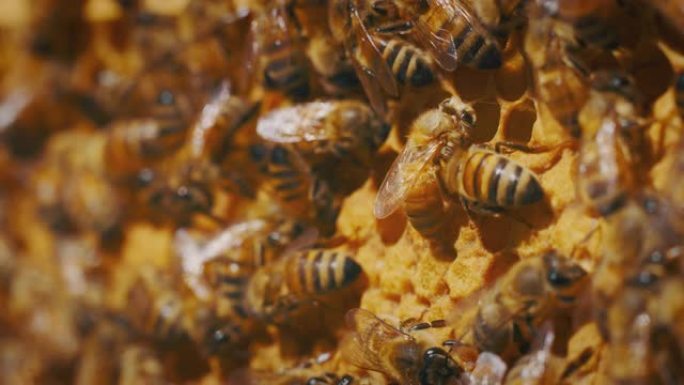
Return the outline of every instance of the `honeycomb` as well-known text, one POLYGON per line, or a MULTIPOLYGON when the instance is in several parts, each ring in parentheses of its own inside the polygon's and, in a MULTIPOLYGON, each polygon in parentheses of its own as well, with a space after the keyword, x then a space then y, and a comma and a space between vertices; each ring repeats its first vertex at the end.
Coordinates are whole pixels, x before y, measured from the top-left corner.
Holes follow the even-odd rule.
MULTIPOLYGON (((634 169, 635 179, 629 187, 625 212, 644 196, 673 201, 668 219, 652 219, 664 232, 624 221, 640 230, 620 228, 622 211, 605 217, 588 212, 577 192, 583 140, 573 137, 538 96, 532 53, 526 51, 531 26, 515 27, 502 50, 502 68, 487 71, 466 67, 440 72, 440 82, 430 87, 406 89, 388 102, 389 137, 360 171, 350 162, 323 162, 320 171, 329 182, 340 213, 317 224, 315 247, 351 256, 363 272, 350 286, 309 302, 273 322, 249 318, 238 326, 238 342, 215 350, 207 346, 204 323, 220 305, 193 285, 179 241, 179 232, 202 238, 242 223, 271 226, 276 218, 297 216, 301 208, 282 208, 261 182, 260 166, 245 149, 257 141, 257 121, 276 109, 333 96, 324 83, 312 80, 311 96, 303 100, 266 89, 254 76, 260 57, 244 57, 254 43, 249 31, 264 4, 244 1, 161 0, 6 0, 0 4, 0 184, 0 304, 0 383, 151 384, 350 384, 342 377, 349 374, 353 384, 491 384, 515 383, 513 378, 488 382, 473 375, 479 353, 461 347, 471 343, 478 311, 514 267, 554 250, 578 264, 590 278, 572 309, 552 309, 542 329, 554 339, 543 371, 567 374, 541 379, 528 374, 526 383, 605 384, 630 382, 668 384, 684 383, 681 368, 684 346, 682 282, 680 191, 675 191, 681 167, 681 121, 675 79, 684 62, 681 56, 684 9, 674 1, 599 1, 600 7, 625 6, 630 19, 641 10, 654 24, 637 31, 618 30, 630 48, 589 58, 589 72, 604 68, 626 70, 647 106, 638 128, 644 140, 634 158, 654 156, 647 169, 634 169), (413 122, 422 113, 436 107, 453 92, 477 113, 471 140, 476 144, 510 142, 545 151, 513 151, 505 156, 537 176, 545 196, 540 203, 490 216, 468 211, 456 199, 449 203, 449 230, 445 242, 454 255, 442 255, 414 228, 401 208, 385 218, 374 217, 375 198, 393 162, 411 139, 413 122), (177 191, 185 187, 172 171, 187 166, 196 139, 205 144, 213 162, 231 171, 209 177, 210 208, 193 212, 175 211, 148 197, 142 183, 146 164, 132 164, 138 180, 103 184, 98 170, 110 168, 125 176, 134 155, 110 161, 100 155, 109 148, 106 135, 118 121, 149 115, 148 107, 160 84, 171 84, 190 96, 178 102, 192 117, 174 124, 192 125, 209 105, 216 84, 230 84, 230 91, 255 103, 256 117, 252 115, 227 139, 215 133, 162 145, 171 147, 175 155, 153 162, 153 177, 162 176, 162 187, 177 191), (397 330, 408 321, 445 325, 405 332, 424 347, 441 346, 444 341, 462 341, 447 352, 466 373, 438 382, 397 378, 355 363, 347 343, 354 334, 347 311, 356 308, 366 309, 397 330), (629 354, 618 350, 612 325, 620 324, 619 296, 632 291, 623 264, 612 270, 607 255, 613 251, 637 254, 651 244, 663 238, 674 261, 649 305, 669 311, 641 310, 655 326, 648 338, 636 339, 629 354), (150 336, 157 312, 175 322, 162 334, 150 336), (619 299, 602 303, 594 295, 603 285, 619 299), (175 294, 159 306, 155 295, 169 288, 175 294), (648 361, 639 375, 622 368, 648 361), (187 327, 189 336, 171 335, 187 327)), ((310 41, 327 30, 329 1, 301 0, 292 8, 299 32, 310 41)), ((545 2, 522 2, 517 12, 541 19, 532 9, 545 2)), ((538 332, 525 352, 544 352, 538 332)), ((589 126, 590 110, 585 107, 579 115, 580 125, 589 126)), ((510 369, 521 355, 500 354, 510 369)), ((463 4, 479 9, 495 2, 472 0, 463 4)), ((252 240, 245 237, 229 247, 240 249, 252 240)), ((359 86, 351 98, 368 102, 359 86)), ((232 320, 218 319, 219 326, 233 327, 232 320)), ((183 177, 196 177, 191 167, 183 177)))

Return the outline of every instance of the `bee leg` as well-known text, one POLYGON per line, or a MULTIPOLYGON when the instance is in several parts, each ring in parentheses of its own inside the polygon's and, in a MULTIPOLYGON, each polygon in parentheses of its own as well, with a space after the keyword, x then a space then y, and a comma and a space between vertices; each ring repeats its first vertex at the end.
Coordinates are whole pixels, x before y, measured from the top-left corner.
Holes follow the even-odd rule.
POLYGON ((526 144, 508 141, 500 141, 495 144, 495 152, 505 154, 509 154, 515 151, 519 151, 530 154, 537 154, 562 150, 568 148, 576 148, 578 145, 578 141, 570 139, 562 142, 556 145, 542 145, 533 147, 526 144))
POLYGON ((374 29, 377 33, 381 34, 394 35, 406 35, 413 30, 413 23, 410 21, 399 21, 397 22, 384 24, 374 29))

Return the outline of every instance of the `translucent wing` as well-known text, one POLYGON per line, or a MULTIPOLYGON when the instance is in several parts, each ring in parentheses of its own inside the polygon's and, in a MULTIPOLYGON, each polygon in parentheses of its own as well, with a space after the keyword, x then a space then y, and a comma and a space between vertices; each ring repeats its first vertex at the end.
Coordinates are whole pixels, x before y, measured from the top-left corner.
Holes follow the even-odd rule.
POLYGON ((216 124, 221 115, 222 106, 232 97, 230 82, 223 81, 217 93, 203 108, 196 122, 192 128, 190 135, 191 152, 193 156, 199 156, 206 152, 207 142, 207 137, 211 135, 210 129, 216 126, 216 124))
POLYGON ((174 245, 182 267, 184 279, 188 285, 195 293, 200 298, 206 298, 209 294, 209 290, 203 282, 202 277, 203 267, 205 263, 215 258, 227 249, 239 247, 247 234, 251 234, 257 231, 260 231, 266 227, 266 222, 259 220, 251 220, 227 228, 205 243, 193 236, 186 229, 179 229, 176 233, 174 239, 174 245))
POLYGON ((25 89, 18 89, 13 91, 2 100, 0 102, 0 134, 11 125, 15 123, 16 120, 26 107, 33 99, 34 95, 25 89))
POLYGON ((415 22, 415 32, 418 40, 424 47, 428 49, 433 57, 442 68, 448 71, 452 71, 456 69, 459 63, 456 41, 462 37, 453 35, 452 31, 464 31, 468 28, 472 29, 471 33, 476 33, 484 37, 492 36, 466 6, 461 1, 437 0, 429 0, 429 11, 417 18, 415 22), (457 22, 465 23, 469 27, 451 28, 457 22), (434 27, 440 24, 440 28, 434 27))
POLYGON ((411 180, 417 175, 422 172, 432 158, 439 147, 439 141, 433 141, 424 146, 418 146, 411 141, 408 141, 403 151, 395 160, 388 172, 377 194, 374 209, 374 215, 379 219, 387 217, 395 211, 401 203, 406 192, 411 180))
POLYGON ((488 352, 482 352, 478 357, 475 368, 469 376, 471 385, 498 385, 502 384, 504 376, 506 372, 507 365, 498 355, 488 352))
POLYGON ((330 139, 330 134, 322 124, 326 116, 332 112, 335 107, 335 102, 316 101, 294 106, 277 109, 262 117, 258 120, 257 127, 257 132, 262 138, 272 142, 285 143, 292 143, 304 141, 316 141, 330 139))
POLYGON ((373 314, 369 311, 360 308, 356 308, 348 311, 345 317, 346 323, 354 332, 347 338, 343 342, 342 348, 343 356, 351 363, 356 366, 370 370, 383 372, 386 370, 383 365, 380 356, 381 353, 378 348, 383 342, 398 338, 413 339, 410 336, 393 327, 373 314))
POLYGON ((382 116, 386 116, 385 97, 384 92, 390 96, 395 97, 399 94, 397 82, 383 56, 363 22, 363 21, 356 9, 352 9, 349 14, 351 24, 351 28, 353 35, 345 40, 349 54, 352 59, 356 72, 374 110, 382 116))

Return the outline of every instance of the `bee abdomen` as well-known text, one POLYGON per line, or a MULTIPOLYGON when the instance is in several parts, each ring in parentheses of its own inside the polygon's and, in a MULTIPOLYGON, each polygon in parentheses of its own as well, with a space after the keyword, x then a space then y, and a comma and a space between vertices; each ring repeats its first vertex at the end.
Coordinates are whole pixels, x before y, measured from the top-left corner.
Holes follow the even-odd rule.
POLYGON ((457 57, 466 65, 481 69, 495 69, 500 67, 502 63, 501 51, 500 48, 491 37, 485 35, 475 30, 468 19, 461 15, 454 20, 454 29, 452 33, 454 37, 454 43, 457 57))
POLYGON ((385 46, 383 50, 383 55, 388 65, 391 69, 397 80, 401 84, 408 84, 414 87, 421 87, 431 83, 435 80, 435 76, 433 72, 429 61, 417 48, 408 43, 395 39, 391 39, 385 46))
POLYGON ((291 293, 315 295, 337 290, 344 288, 355 282, 360 275, 362 270, 360 266, 352 257, 335 251, 319 249, 313 249, 294 257, 289 263, 288 287, 291 293))
POLYGON ((463 166, 462 181, 463 193, 468 199, 495 207, 517 207, 535 203, 541 200, 543 196, 543 191, 539 182, 532 172, 512 161, 500 155, 485 151, 476 151, 470 155, 463 166))
POLYGON ((285 148, 277 146, 272 149, 269 159, 268 166, 268 174, 271 180, 271 186, 275 195, 284 202, 294 202, 307 200, 309 192, 309 185, 304 170, 301 170, 293 158, 293 154, 285 148))
POLYGON ((404 209, 412 226, 422 235, 431 240, 437 239, 445 228, 447 218, 445 206, 441 196, 441 193, 438 182, 434 180, 423 183, 417 183, 418 187, 410 189, 407 192, 404 201, 404 209))

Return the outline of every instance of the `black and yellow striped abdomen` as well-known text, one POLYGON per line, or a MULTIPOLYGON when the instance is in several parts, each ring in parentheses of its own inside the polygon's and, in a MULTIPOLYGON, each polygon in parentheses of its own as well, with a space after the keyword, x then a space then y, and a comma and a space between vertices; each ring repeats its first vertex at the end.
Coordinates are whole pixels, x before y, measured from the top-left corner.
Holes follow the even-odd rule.
POLYGON ((289 294, 296 297, 300 297, 324 294, 331 291, 339 290, 352 284, 361 274, 361 266, 350 256, 337 251, 320 249, 313 249, 306 252, 289 257, 286 262, 285 269, 285 283, 289 294))
POLYGON ((274 146, 269 150, 267 165, 267 183, 270 190, 277 199, 283 204, 296 210, 305 209, 309 202, 312 183, 311 176, 307 167, 299 155, 295 150, 282 146, 274 146))
POLYGON ((204 275, 205 279, 216 295, 216 305, 218 316, 233 319, 240 318, 246 318, 247 316, 242 303, 248 280, 253 268, 236 262, 226 257, 220 257, 207 262, 204 266, 204 275))
POLYGON ((413 87, 421 87, 430 84, 435 81, 436 77, 433 71, 430 60, 419 48, 407 42, 397 39, 391 39, 388 41, 382 41, 378 40, 382 49, 382 55, 397 80, 401 84, 407 84, 413 87))
POLYGON ((543 191, 537 177, 529 170, 502 155, 483 149, 475 149, 470 152, 460 168, 458 181, 460 194, 468 200, 486 205, 493 208, 513 208, 535 203, 543 199, 543 191))
POLYGON ((495 69, 500 67, 502 63, 502 57, 501 48, 493 35, 489 34, 482 24, 479 29, 473 25, 476 16, 468 17, 463 13, 459 13, 451 14, 435 6, 421 16, 426 24, 432 26, 432 31, 447 31, 453 39, 455 50, 454 54, 456 55, 458 62, 471 67, 482 69, 495 69))

